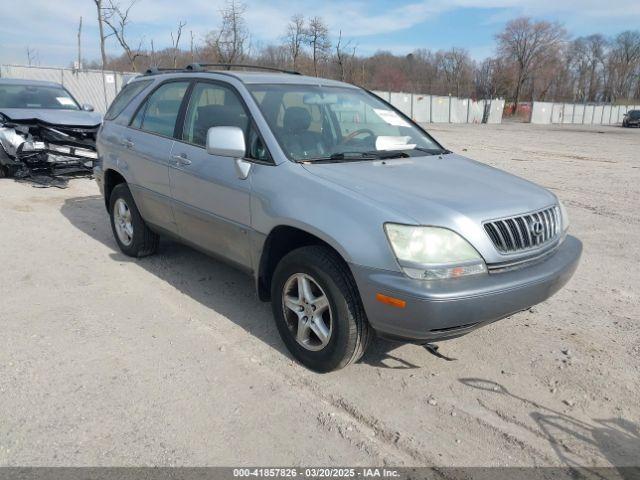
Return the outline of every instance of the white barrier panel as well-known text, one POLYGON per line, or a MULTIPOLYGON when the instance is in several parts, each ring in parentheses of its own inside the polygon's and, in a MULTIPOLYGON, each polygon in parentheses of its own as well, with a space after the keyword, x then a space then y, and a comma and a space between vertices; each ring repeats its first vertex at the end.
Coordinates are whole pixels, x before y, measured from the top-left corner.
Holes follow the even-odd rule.
POLYGON ((552 123, 552 111, 555 104, 548 102, 534 102, 532 106, 531 117, 531 123, 538 124, 547 124, 552 123))
POLYGON ((418 123, 482 123, 485 116, 485 107, 488 111, 487 123, 501 124, 504 101, 499 99, 475 101, 471 99, 446 96, 438 96, 415 93, 373 91, 371 92, 388 102, 418 123))
POLYGON ((492 124, 500 124, 501 122, 503 112, 505 103, 505 101, 500 99, 494 99, 489 101, 490 103, 490 110, 488 118, 487 123, 492 124))
POLYGON ((596 105, 594 106, 593 119, 593 124, 602 124, 604 107, 601 105, 596 105))
POLYGON ((408 93, 402 93, 390 92, 390 103, 399 110, 406 115, 410 117, 412 116, 412 95, 408 93))
POLYGON ((539 102, 534 102, 532 106, 531 123, 538 124, 571 124, 594 125, 614 125, 619 124, 623 121, 625 113, 639 107, 630 105, 605 105, 583 104, 539 102))
POLYGON ((431 111, 431 95, 426 95, 414 94, 413 99, 413 117, 414 121, 421 123, 429 123, 431 120, 430 109, 431 111))

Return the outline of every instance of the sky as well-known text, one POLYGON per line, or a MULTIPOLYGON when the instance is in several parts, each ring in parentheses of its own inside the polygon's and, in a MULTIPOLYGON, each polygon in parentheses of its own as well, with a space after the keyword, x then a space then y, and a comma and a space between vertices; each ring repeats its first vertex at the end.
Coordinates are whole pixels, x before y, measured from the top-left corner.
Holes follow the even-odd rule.
MULTIPOLYGON (((307 17, 320 16, 326 21, 334 38, 341 29, 344 37, 356 45, 358 54, 371 54, 379 50, 386 50, 398 54, 406 54, 418 48, 436 50, 457 47, 467 48, 473 58, 480 60, 494 53, 494 37, 510 19, 525 15, 535 18, 561 22, 573 37, 595 33, 613 35, 623 30, 640 28, 640 0, 421 0, 405 1, 379 0, 269 0, 243 0, 247 8, 245 16, 254 46, 282 40, 290 16, 299 12, 307 17)), ((77 56, 77 28, 79 17, 83 17, 82 50, 85 61, 99 58, 99 45, 95 6, 92 0, 20 0, 4 7, 0 20, 0 63, 27 64, 27 47, 32 51, 36 62, 43 66, 69 66, 77 56)), ((226 0, 138 0, 131 12, 130 36, 136 46, 140 38, 148 48, 152 39, 157 50, 169 46, 171 41, 170 33, 180 21, 186 21, 184 47, 191 30, 197 40, 202 40, 208 31, 216 28, 220 21, 220 10, 226 0)), ((120 55, 121 51, 113 38, 108 41, 108 53, 120 55)), ((130 0, 120 0, 124 6, 130 0)))

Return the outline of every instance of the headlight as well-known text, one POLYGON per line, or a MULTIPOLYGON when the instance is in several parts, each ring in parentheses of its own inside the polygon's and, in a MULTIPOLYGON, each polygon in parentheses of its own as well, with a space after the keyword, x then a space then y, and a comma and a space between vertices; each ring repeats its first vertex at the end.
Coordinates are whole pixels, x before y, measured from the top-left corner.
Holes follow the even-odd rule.
POLYGON ((395 224, 385 224, 385 231, 394 252, 403 270, 408 276, 418 279, 436 279, 451 278, 482 273, 486 272, 484 260, 472 246, 458 234, 445 228, 403 225, 395 224))
POLYGON ((558 199, 562 221, 562 230, 564 234, 568 229, 569 227, 569 218, 565 207, 563 203, 559 200, 558 199))

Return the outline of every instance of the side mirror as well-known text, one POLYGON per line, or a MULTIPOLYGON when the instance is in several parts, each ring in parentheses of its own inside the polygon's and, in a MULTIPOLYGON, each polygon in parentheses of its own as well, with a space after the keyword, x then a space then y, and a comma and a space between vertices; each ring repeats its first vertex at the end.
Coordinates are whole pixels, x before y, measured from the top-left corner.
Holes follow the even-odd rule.
POLYGON ((206 150, 208 154, 227 157, 242 158, 246 155, 246 147, 244 133, 239 127, 229 126, 222 126, 218 127, 211 127, 207 132, 206 150))
POLYGON ((93 112, 94 110, 94 109, 93 105, 87 104, 86 103, 81 105, 83 106, 81 107, 83 111, 93 112))

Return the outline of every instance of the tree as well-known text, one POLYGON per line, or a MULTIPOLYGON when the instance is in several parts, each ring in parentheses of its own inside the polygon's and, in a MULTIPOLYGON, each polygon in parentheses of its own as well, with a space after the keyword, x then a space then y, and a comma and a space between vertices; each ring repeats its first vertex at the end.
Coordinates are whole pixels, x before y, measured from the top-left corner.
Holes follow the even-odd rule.
POLYGON ((517 109, 523 85, 530 77, 534 70, 543 66, 548 61, 551 54, 557 51, 564 41, 567 33, 560 24, 543 21, 534 22, 529 17, 522 17, 508 22, 503 32, 495 36, 498 42, 498 53, 507 61, 513 63, 515 67, 514 104, 514 113, 517 109))
POLYGON ((107 60, 105 48, 105 36, 104 32, 103 11, 103 0, 93 0, 97 10, 97 18, 99 30, 100 47, 101 59, 101 69, 104 70, 106 66, 107 60))
POLYGON ((440 70, 444 73, 447 83, 455 88, 455 96, 460 97, 460 85, 471 70, 471 58, 466 50, 454 47, 450 50, 445 52, 439 52, 437 59, 440 70))
POLYGON ((328 27, 320 17, 313 17, 310 21, 305 33, 306 41, 311 48, 313 65, 314 76, 318 77, 318 63, 321 59, 325 59, 328 55, 331 45, 329 37, 328 27))
POLYGON ((293 70, 297 70, 298 66, 298 58, 302 51, 303 42, 305 38, 305 27, 304 16, 300 14, 292 16, 287 28, 287 32, 285 38, 285 42, 289 52, 292 62, 293 70))
POLYGON ((129 43, 126 32, 126 28, 130 23, 129 15, 132 8, 136 4, 137 0, 133 0, 124 8, 118 3, 113 0, 108 0, 108 6, 102 8, 102 18, 104 23, 110 28, 112 33, 107 36, 114 36, 125 52, 133 71, 137 72, 136 61, 140 56, 145 56, 142 50, 142 38, 140 41, 137 48, 132 48, 129 43))
POLYGON ((239 3, 234 0, 230 0, 220 11, 222 18, 220 28, 216 31, 210 33, 208 37, 207 43, 213 50, 215 55, 220 62, 231 64, 240 62, 244 58, 246 46, 249 40, 249 34, 243 16, 246 10, 246 6, 242 3, 239 3))
POLYGON ((343 44, 342 41, 342 32, 340 29, 338 40, 336 44, 336 61, 339 71, 339 78, 341 81, 345 81, 347 71, 355 56, 356 46, 352 44, 350 40, 343 44))
POLYGON ((182 21, 179 21, 175 37, 173 32, 171 32, 171 39, 173 54, 173 68, 177 68, 177 59, 179 51, 179 45, 182 33, 182 29, 186 26, 186 22, 182 21))
POLYGON ((611 70, 610 74, 613 78, 613 99, 624 97, 631 97, 634 81, 638 82, 638 77, 640 74, 640 31, 625 31, 616 36, 612 44, 610 55, 610 66, 611 70))

